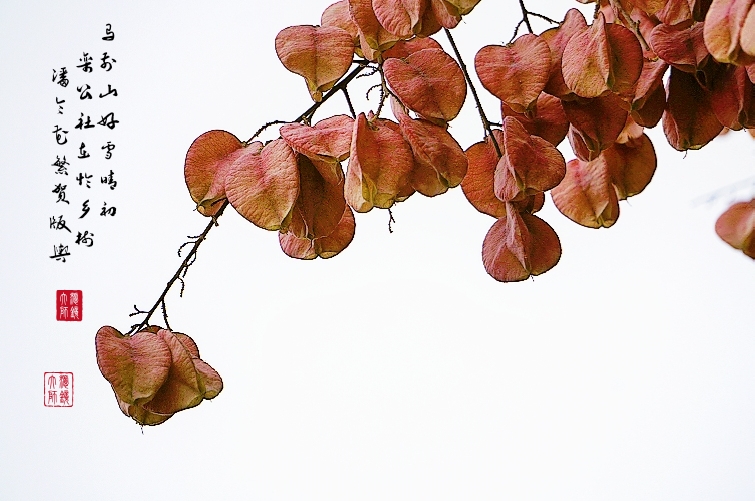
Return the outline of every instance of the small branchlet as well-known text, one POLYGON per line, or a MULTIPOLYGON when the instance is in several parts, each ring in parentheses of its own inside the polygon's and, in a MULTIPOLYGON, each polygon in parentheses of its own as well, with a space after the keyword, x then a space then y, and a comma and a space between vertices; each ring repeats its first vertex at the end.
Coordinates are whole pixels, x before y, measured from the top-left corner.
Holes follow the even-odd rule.
POLYGON ((167 310, 164 298, 161 302, 161 306, 162 312, 166 327, 168 330, 172 330, 169 323, 168 319, 167 310))
POLYGON ((380 84, 376 84, 372 86, 366 91, 365 98, 368 100, 371 98, 369 97, 372 90, 381 88, 381 86, 380 84))
POLYGON ((369 67, 368 65, 368 71, 365 72, 356 77, 357 79, 371 76, 378 72, 379 70, 378 66, 374 66, 370 65, 369 67))
POLYGON ((134 309, 135 311, 129 314, 130 317, 135 316, 141 314, 145 314, 149 313, 140 309, 135 305, 134 304, 134 309))
POLYGON ((515 27, 513 35, 508 43, 512 43, 517 36, 522 24, 525 24, 530 34, 534 33, 532 26, 530 22, 530 16, 536 17, 541 19, 552 24, 560 24, 559 22, 551 18, 535 12, 529 11, 526 7, 523 0, 519 0, 519 3, 522 14, 522 18, 515 27))
POLYGON ((622 23, 633 32, 641 44, 644 51, 651 50, 649 45, 640 31, 640 22, 632 19, 629 13, 627 13, 621 3, 614 0, 609 0, 611 6, 616 16, 622 23))
POLYGON ((252 137, 245 142, 246 145, 252 142, 263 132, 270 127, 277 124, 285 124, 289 122, 281 120, 274 120, 269 122, 268 122, 259 128, 252 137))

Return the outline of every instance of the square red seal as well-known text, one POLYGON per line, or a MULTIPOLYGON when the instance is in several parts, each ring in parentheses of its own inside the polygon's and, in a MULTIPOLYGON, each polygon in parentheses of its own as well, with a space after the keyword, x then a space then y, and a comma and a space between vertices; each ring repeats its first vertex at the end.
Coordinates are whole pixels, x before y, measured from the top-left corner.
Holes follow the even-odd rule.
POLYGON ((81 290, 56 290, 56 317, 58 321, 81 321, 83 317, 83 295, 81 290))
POLYGON ((72 407, 74 395, 74 381, 72 372, 44 372, 44 405, 48 407, 72 407))

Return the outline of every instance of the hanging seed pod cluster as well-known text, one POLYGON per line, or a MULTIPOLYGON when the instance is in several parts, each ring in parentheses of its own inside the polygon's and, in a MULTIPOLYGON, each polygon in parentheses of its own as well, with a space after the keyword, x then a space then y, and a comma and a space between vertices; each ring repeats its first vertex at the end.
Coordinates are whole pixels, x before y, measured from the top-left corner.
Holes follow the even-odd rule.
MULTIPOLYGON (((252 138, 244 142, 229 132, 214 129, 199 136, 189 148, 184 165, 185 182, 199 213, 213 220, 191 250, 192 255, 228 204, 256 227, 278 232, 282 251, 295 259, 331 258, 343 251, 355 237, 356 213, 388 209, 416 194, 432 198, 458 186, 475 209, 496 219, 482 242, 482 262, 487 273, 501 282, 521 281, 552 269, 561 257, 561 244, 553 228, 536 214, 543 206, 547 191, 561 214, 587 228, 611 227, 618 221, 621 201, 641 193, 652 179, 657 163, 654 147, 644 130, 661 124, 670 146, 681 151, 701 148, 725 131, 746 129, 755 136, 755 0, 578 0, 596 6, 591 20, 573 8, 555 26, 539 34, 532 33, 527 9, 522 5, 523 22, 531 29, 508 44, 483 46, 475 53, 473 66, 483 87, 500 101, 500 122, 490 122, 477 101, 485 134, 465 150, 449 132, 449 123, 459 115, 472 82, 450 32, 481 0, 341 0, 325 8, 318 25, 288 26, 277 35, 274 48, 284 68, 301 77, 314 104, 297 119, 280 126, 278 139, 263 143, 252 138), (380 92, 379 104, 371 109, 354 110, 346 88, 360 72, 374 76, 380 92), (347 96, 348 111, 316 121, 312 119, 321 104, 339 90, 347 96), (433 37, 442 30, 455 51, 452 56, 433 37), (567 161, 556 147, 567 139, 575 156, 567 161)), ((158 305, 164 306, 165 292, 131 336, 104 326, 97 334, 97 357, 102 373, 112 385, 122 411, 141 424, 159 424, 177 412, 216 396, 223 386, 218 374, 202 360, 191 337, 146 324, 158 305)), ((755 259, 755 202, 737 203, 719 218, 715 231, 730 245, 755 259)), ((190 264, 188 256, 166 289, 170 288, 190 264)))

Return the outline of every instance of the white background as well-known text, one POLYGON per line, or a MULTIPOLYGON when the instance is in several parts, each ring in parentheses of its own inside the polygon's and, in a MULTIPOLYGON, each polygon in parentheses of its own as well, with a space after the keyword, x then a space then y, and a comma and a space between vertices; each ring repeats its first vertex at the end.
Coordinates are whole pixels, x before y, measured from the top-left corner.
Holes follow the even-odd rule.
MULTIPOLYGON (((276 234, 260 230, 229 210, 201 247, 182 299, 174 289, 167 299, 172 327, 194 337, 204 359, 222 374, 226 388, 215 400, 178 414, 161 426, 141 429, 121 413, 95 362, 94 335, 102 324, 128 330, 133 305, 148 309, 178 265, 177 247, 207 223, 194 209, 183 180, 183 157, 194 138, 210 129, 226 129, 244 140, 269 119, 292 119, 311 104, 303 79, 284 70, 274 52, 274 35, 288 25, 317 24, 327 2, 22 2, 5 0, 0 6, 0 168, 4 177, 0 320, 0 499, 292 499, 745 500, 755 496, 755 324, 754 320, 755 264, 716 238, 712 225, 730 201, 752 197, 751 186, 695 207, 696 198, 754 175, 755 142, 744 133, 731 134, 687 156, 668 147, 659 129, 650 132, 660 159, 655 178, 644 193, 622 204, 620 221, 610 230, 589 230, 568 221, 549 202, 540 215, 556 229, 564 246, 561 262, 549 273, 523 283, 499 284, 484 273, 479 250, 493 219, 474 211, 458 188, 431 200, 417 194, 394 208, 394 234, 388 234, 386 210, 358 216, 355 242, 336 259, 298 262, 280 252, 276 234), (117 147, 109 165, 99 156, 89 164, 72 162, 68 198, 92 197, 92 213, 77 222, 78 207, 67 208, 69 224, 95 233, 93 248, 70 245, 73 254, 65 265, 48 258, 59 235, 48 228, 49 217, 60 212, 52 193, 56 147, 50 130, 63 119, 71 131, 80 111, 105 112, 112 109, 121 122, 114 131, 94 130, 93 145, 112 138, 117 147), (50 81, 53 68, 68 67, 74 84, 113 82, 120 95, 82 106, 69 85, 64 116, 58 116, 54 98, 64 91, 50 81), (43 372, 74 371, 75 393, 73 409, 43 407, 43 372), (65 323, 54 320, 55 289, 83 289, 84 321, 65 323), (88 81, 75 67, 84 50, 98 56, 105 50, 118 61, 111 75, 96 71, 88 81), (111 165, 119 183, 112 193, 97 181, 88 193, 71 178, 81 170, 99 173, 111 165), (99 217, 102 198, 118 209, 113 219, 99 217), (108 44, 100 40, 106 23, 112 23, 117 38, 108 44)), ((477 48, 508 41, 520 15, 515 1, 484 0, 453 33, 470 68, 477 48)), ((471 97, 451 130, 464 148, 483 137, 471 97)), ((573 2, 529 1, 530 8, 560 20, 573 2)), ((315 117, 347 111, 338 96, 315 117)), ((480 88, 488 115, 497 119, 496 100, 480 88)), ((356 101, 372 81, 352 93, 356 101)))

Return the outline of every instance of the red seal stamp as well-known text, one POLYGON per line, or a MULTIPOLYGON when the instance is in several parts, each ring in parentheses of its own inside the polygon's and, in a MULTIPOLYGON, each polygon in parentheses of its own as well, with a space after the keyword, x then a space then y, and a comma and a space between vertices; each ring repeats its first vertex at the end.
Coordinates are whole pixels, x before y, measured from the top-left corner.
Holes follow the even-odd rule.
POLYGON ((72 407, 74 396, 74 380, 72 372, 44 372, 44 406, 49 407, 72 407))
POLYGON ((56 290, 56 319, 59 321, 81 321, 83 316, 83 295, 81 290, 56 290))

